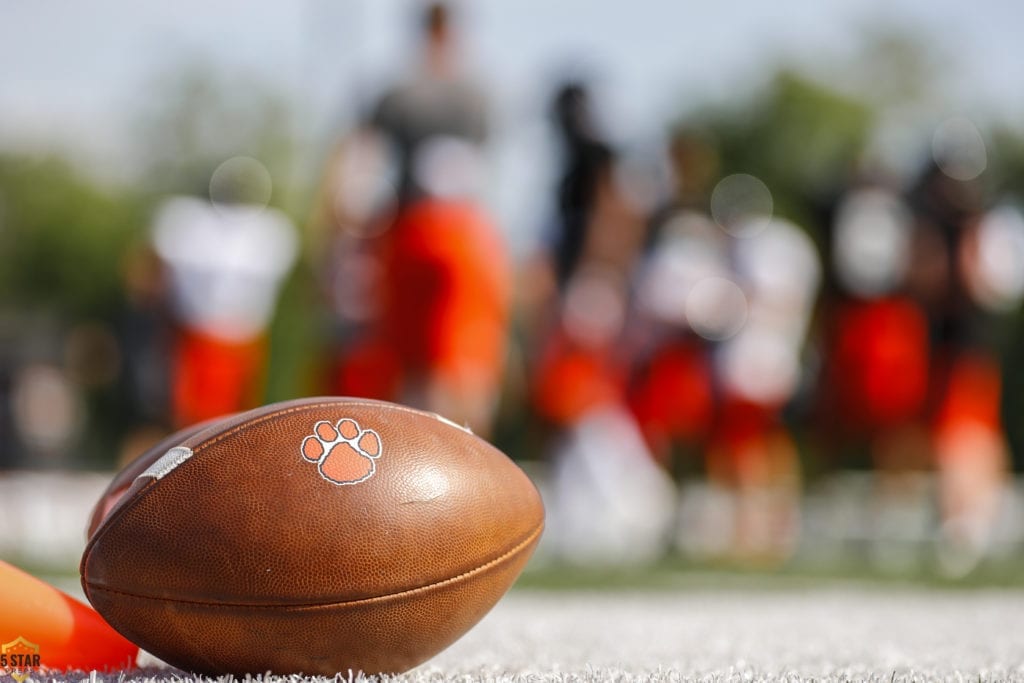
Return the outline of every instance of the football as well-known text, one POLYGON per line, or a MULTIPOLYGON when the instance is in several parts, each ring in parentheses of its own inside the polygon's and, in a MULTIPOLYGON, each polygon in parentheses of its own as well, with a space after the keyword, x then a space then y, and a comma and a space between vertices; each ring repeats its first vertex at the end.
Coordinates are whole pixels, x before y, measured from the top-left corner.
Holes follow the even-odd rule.
POLYGON ((100 524, 114 506, 133 484, 134 480, 170 449, 181 444, 188 437, 212 425, 215 421, 211 420, 187 427, 164 438, 140 455, 118 472, 108 485, 92 510, 86 532, 86 539, 91 538, 100 524))
POLYGON ((465 429, 437 415, 389 403, 361 399, 317 398, 274 404, 175 435, 126 468, 100 501, 81 564, 82 585, 89 600, 114 628, 147 651, 183 670, 210 675, 258 673, 334 675, 347 672, 398 673, 419 665, 452 643, 483 617, 515 581, 540 538, 545 518, 541 500, 531 481, 507 456, 465 429))

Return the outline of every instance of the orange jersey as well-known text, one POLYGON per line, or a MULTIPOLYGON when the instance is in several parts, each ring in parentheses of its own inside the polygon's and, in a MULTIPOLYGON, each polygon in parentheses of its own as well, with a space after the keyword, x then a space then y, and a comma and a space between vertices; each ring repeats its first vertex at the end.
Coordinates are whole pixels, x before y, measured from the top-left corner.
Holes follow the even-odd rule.
POLYGON ((833 344, 827 390, 833 398, 840 423, 854 429, 874 429, 888 427, 923 416, 929 386, 929 346, 927 321, 922 311, 909 300, 891 298, 864 303, 853 304, 840 312, 833 344))
MULTIPOLYGON (((933 431, 938 438, 948 438, 963 429, 979 429, 990 434, 1002 434, 1001 405, 1002 384, 1000 367, 997 360, 983 353, 973 352, 960 354, 952 361, 933 422, 933 431)), ((973 454, 970 449, 942 449, 940 457, 956 456, 970 458, 973 454)))
POLYGON ((180 332, 175 342, 172 372, 172 399, 174 423, 179 427, 241 411, 258 405, 257 384, 261 380, 265 359, 265 341, 262 337, 249 341, 238 342, 222 340, 194 330, 185 329, 180 332))
POLYGON ((710 432, 715 412, 712 372, 708 353, 695 342, 682 341, 666 345, 655 354, 646 370, 632 388, 629 399, 631 408, 648 440, 655 449, 677 439, 690 442, 703 441, 710 432))
POLYGON ((383 255, 385 277, 382 327, 386 341, 395 351, 407 382, 426 377, 442 377, 452 386, 498 386, 504 368, 511 283, 510 270, 504 245, 495 227, 482 212, 468 202, 436 200, 426 200, 412 205, 402 213, 387 237, 383 255))
POLYGON ((560 329, 549 341, 541 356, 534 379, 533 398, 538 413, 551 422, 562 426, 574 424, 589 411, 603 406, 620 404, 623 400, 625 379, 624 373, 607 351, 588 348, 574 342, 560 329))

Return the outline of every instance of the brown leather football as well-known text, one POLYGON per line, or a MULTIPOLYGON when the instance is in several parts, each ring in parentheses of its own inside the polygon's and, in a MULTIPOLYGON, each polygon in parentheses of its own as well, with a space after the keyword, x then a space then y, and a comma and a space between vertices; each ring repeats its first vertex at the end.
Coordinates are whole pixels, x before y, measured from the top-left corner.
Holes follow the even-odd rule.
POLYGON ((89 540, 81 562, 83 588, 91 603, 117 630, 149 652, 182 669, 209 675, 274 672, 332 675, 341 672, 398 673, 420 664, 451 644, 490 610, 518 576, 541 536, 544 515, 540 497, 529 479, 511 460, 483 440, 439 416, 398 405, 361 399, 317 398, 280 403, 241 414, 187 434, 158 459, 148 452, 149 466, 135 475, 129 489, 107 510, 89 540))
POLYGON ((115 475, 102 494, 92 510, 86 532, 86 538, 90 539, 111 510, 130 488, 135 479, 172 448, 183 443, 185 439, 215 423, 218 420, 208 420, 183 429, 165 437, 134 459, 115 475))

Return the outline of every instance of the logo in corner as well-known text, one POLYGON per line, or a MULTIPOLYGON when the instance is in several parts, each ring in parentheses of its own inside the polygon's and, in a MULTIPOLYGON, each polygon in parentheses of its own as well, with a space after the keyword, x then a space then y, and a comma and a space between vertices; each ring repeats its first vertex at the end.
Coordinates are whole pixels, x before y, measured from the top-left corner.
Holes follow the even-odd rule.
POLYGON ((10 642, 0 645, 0 669, 5 670, 17 683, 22 683, 30 674, 32 670, 38 669, 41 665, 40 658, 39 646, 20 636, 10 642))
POLYGON ((301 455, 308 462, 315 463, 322 478, 335 485, 349 485, 361 483, 372 477, 376 470, 376 460, 382 455, 382 445, 379 435, 371 429, 362 429, 354 419, 344 418, 333 424, 327 421, 319 421, 313 426, 312 433, 303 440, 301 446, 301 455))

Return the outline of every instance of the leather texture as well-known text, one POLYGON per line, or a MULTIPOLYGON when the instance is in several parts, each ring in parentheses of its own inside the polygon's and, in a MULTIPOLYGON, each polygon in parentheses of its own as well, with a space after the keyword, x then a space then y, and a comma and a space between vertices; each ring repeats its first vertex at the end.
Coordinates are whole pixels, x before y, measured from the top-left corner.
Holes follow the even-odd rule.
POLYGON ((542 532, 544 511, 535 487, 514 463, 488 443, 431 414, 388 403, 360 399, 320 398, 277 404, 236 416, 186 436, 178 445, 192 450, 192 456, 159 479, 139 476, 93 534, 82 558, 83 587, 91 603, 116 629, 148 651, 180 668, 209 675, 273 672, 333 675, 339 672, 398 673, 423 662, 453 642, 481 618, 510 587, 529 558, 542 532), (364 436, 321 450, 344 454, 358 467, 324 466, 309 459, 321 451, 302 444, 313 434, 330 439, 338 434, 364 436), (355 483, 333 481, 337 472, 356 471, 365 478, 355 483))
POLYGON ((187 438, 213 425, 217 420, 209 420, 180 430, 162 439, 137 457, 116 474, 108 485, 92 510, 86 534, 87 539, 91 538, 100 524, 113 509, 131 486, 136 478, 170 449, 181 444, 187 438))

